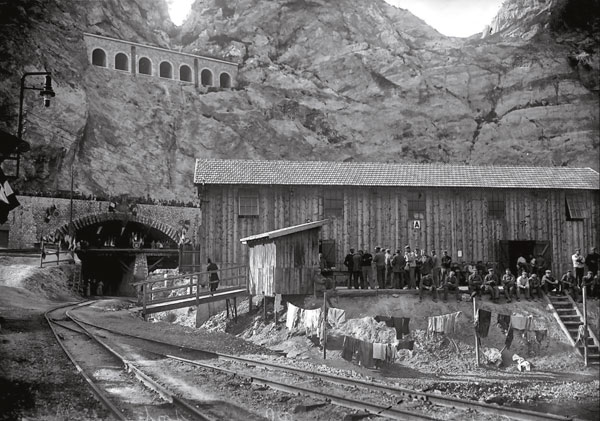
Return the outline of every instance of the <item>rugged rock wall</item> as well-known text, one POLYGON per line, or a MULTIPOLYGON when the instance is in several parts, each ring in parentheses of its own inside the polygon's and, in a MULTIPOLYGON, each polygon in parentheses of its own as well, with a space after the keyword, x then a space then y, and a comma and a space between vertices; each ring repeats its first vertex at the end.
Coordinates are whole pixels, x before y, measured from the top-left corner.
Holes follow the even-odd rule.
POLYGON ((574 18, 569 1, 513 0, 506 2, 494 23, 491 37, 462 39, 444 37, 405 10, 395 8, 379 0, 314 0, 197 0, 185 25, 178 29, 167 20, 164 0, 141 1, 109 0, 88 3, 59 0, 22 0, 18 6, 4 2, 0 32, 5 58, 0 58, 0 108, 4 125, 15 132, 19 76, 24 72, 46 68, 54 72, 57 96, 51 108, 44 109, 31 91, 26 94, 26 138, 34 146, 25 161, 25 176, 16 185, 22 189, 68 189, 72 163, 78 191, 97 193, 130 193, 137 196, 191 199, 194 158, 205 157, 353 160, 490 164, 590 166, 598 170, 598 60, 592 22, 574 18), (88 63, 82 36, 84 31, 201 54, 214 54, 240 63, 239 86, 229 91, 209 92, 169 81, 156 81, 96 68, 88 63))

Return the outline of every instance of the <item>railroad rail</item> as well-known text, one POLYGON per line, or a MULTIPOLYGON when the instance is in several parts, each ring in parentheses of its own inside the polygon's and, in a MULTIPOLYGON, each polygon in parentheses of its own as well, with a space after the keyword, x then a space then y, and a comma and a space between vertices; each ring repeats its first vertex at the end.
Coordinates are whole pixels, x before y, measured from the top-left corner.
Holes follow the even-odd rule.
MULTIPOLYGON (((575 418, 510 407, 501 406, 424 392, 370 381, 348 378, 325 373, 321 373, 248 358, 167 343, 162 341, 124 333, 79 319, 79 323, 126 338, 142 341, 146 344, 150 343, 163 347, 162 351, 149 351, 165 358, 200 367, 249 378, 253 382, 288 393, 305 395, 324 400, 347 408, 363 410, 369 413, 396 419, 418 420, 434 419, 427 415, 418 413, 413 410, 408 411, 397 407, 396 403, 385 405, 365 402, 364 398, 356 401, 343 395, 315 390, 295 384, 291 384, 257 375, 248 372, 247 367, 250 366, 290 373, 327 383, 365 389, 372 392, 383 393, 394 396, 393 402, 401 402, 407 399, 464 411, 475 411, 479 413, 519 420, 548 421, 546 420, 562 421, 573 420, 575 418), (245 369, 232 369, 189 358, 190 353, 203 360, 210 356, 216 360, 228 361, 243 365, 245 369), (184 358, 181 354, 189 356, 184 358)), ((127 345, 143 348, 141 344, 135 345, 127 345)))
POLYGON ((85 327, 70 316, 68 308, 75 308, 92 302, 84 303, 68 303, 45 312, 45 318, 58 343, 80 374, 86 381, 96 396, 114 418, 125 421, 135 419, 191 419, 203 421, 211 421, 212 419, 175 394, 146 375, 134 364, 124 358, 97 336, 89 332, 85 327), (93 355, 93 362, 90 361, 89 355, 93 355), (128 393, 118 393, 124 390, 128 393))

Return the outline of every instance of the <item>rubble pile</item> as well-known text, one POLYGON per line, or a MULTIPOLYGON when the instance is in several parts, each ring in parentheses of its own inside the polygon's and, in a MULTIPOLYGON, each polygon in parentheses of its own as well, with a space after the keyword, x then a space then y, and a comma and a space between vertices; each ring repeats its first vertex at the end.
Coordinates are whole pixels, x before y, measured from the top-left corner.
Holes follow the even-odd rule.
POLYGON ((384 322, 378 322, 372 317, 365 317, 357 319, 352 319, 348 320, 338 328, 332 331, 332 334, 345 335, 368 342, 377 343, 391 343, 393 344, 397 342, 396 332, 394 328, 386 326, 384 322))

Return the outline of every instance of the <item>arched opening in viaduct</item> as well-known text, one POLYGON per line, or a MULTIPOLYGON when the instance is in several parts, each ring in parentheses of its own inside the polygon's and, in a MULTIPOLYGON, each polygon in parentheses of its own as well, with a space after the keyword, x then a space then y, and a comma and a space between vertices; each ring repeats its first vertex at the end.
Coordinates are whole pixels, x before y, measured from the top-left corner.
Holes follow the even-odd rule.
POLYGON ((204 86, 212 86, 213 84, 213 75, 211 71, 207 69, 203 69, 201 73, 201 84, 204 86))
POLYGON ((138 65, 138 73, 141 74, 152 75, 152 65, 151 60, 145 57, 141 57, 139 60, 138 65))
POLYGON ((231 86, 231 76, 227 73, 224 72, 220 74, 220 87, 225 88, 230 88, 231 86))
POLYGON ((115 69, 119 70, 128 71, 129 69, 129 59, 127 55, 123 53, 117 53, 115 56, 115 69))
POLYGON ((105 51, 99 48, 97 48, 93 50, 92 55, 92 64, 96 66, 103 67, 107 67, 106 55, 105 51))
POLYGON ((172 79, 173 77, 173 66, 168 62, 164 61, 160 63, 159 70, 159 76, 162 78, 167 78, 172 79))
MULTIPOLYGON (((178 264, 177 232, 165 224, 146 218, 123 213, 106 213, 90 215, 74 221, 77 242, 81 242, 81 249, 77 253, 82 262, 82 281, 94 280, 97 286, 98 281, 102 281, 104 295, 135 296, 135 290, 131 284, 138 280, 134 277, 136 268, 136 259, 143 259, 148 268, 176 268, 178 264)), ((64 234, 69 232, 68 224, 57 230, 64 234)))
POLYGON ((181 81, 192 82, 192 71, 190 67, 186 65, 182 65, 179 70, 179 78, 181 81))

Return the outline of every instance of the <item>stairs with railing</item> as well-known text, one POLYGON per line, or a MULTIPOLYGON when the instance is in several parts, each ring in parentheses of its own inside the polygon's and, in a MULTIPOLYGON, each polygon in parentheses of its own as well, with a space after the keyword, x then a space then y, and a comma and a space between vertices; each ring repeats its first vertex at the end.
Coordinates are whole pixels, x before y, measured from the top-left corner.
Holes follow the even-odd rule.
MULTIPOLYGON (((584 356, 584 344, 582 339, 578 341, 580 334, 580 328, 583 324, 583 316, 576 304, 570 295, 547 295, 546 297, 556 319, 572 346, 575 347, 582 357, 584 356)), ((600 344, 596 336, 588 326, 587 338, 588 358, 588 364, 600 365, 600 344)))

